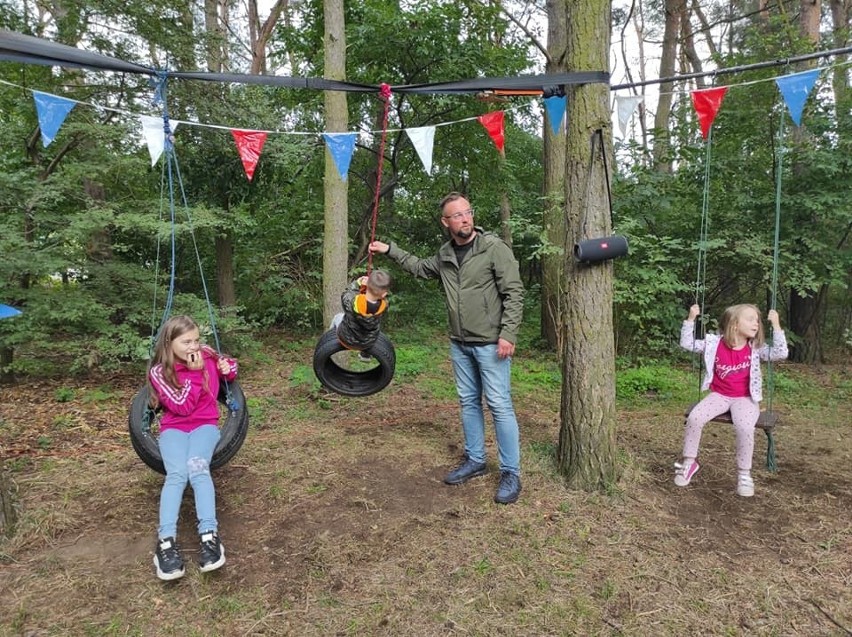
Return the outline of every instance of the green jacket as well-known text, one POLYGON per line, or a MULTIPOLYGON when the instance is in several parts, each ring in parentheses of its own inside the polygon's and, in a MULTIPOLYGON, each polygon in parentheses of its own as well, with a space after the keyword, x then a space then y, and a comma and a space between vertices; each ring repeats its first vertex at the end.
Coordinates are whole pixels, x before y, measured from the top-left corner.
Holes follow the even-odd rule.
POLYGON ((410 254, 391 242, 387 255, 413 276, 429 279, 439 278, 444 289, 448 312, 450 338, 461 342, 476 343, 496 343, 499 337, 514 344, 522 319, 524 290, 517 261, 508 245, 497 236, 477 227, 473 245, 459 268, 451 240, 444 243, 435 256, 423 259, 410 254))

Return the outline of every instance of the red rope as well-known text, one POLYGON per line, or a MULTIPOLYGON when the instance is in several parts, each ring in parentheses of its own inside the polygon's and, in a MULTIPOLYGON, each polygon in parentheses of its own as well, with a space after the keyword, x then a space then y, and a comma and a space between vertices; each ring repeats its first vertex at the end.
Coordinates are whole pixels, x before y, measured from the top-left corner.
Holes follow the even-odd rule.
MULTIPOLYGON (((379 149, 375 192, 372 216, 372 222, 370 243, 375 242, 378 212, 381 189, 381 182, 383 169, 384 153, 387 135, 388 118, 391 92, 390 86, 383 82, 380 86, 380 91, 379 95, 384 103, 383 119, 381 137, 379 149)), ((367 274, 369 276, 372 270, 372 252, 368 251, 367 274)))

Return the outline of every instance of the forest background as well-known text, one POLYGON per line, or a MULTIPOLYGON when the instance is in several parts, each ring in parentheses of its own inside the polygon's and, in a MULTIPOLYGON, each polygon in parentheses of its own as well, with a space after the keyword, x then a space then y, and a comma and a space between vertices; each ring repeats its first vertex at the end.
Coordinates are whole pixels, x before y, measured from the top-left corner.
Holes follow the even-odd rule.
MULTIPOLYGON (((617 137, 613 191, 615 231, 630 238, 630 257, 614 263, 615 332, 619 360, 627 364, 672 353, 678 324, 694 297, 705 167, 710 171, 706 311, 713 317, 733 301, 769 306, 778 144, 784 144, 778 308, 794 345, 794 361, 823 362, 848 355, 852 314, 849 291, 852 217, 848 200, 850 110, 846 58, 840 54, 820 61, 828 68, 808 102, 802 125, 778 139, 779 122, 787 114, 771 78, 797 69, 781 66, 723 76, 715 84, 733 85, 716 119, 710 168, 687 91, 707 86, 707 78, 662 84, 654 113, 640 105, 626 140, 617 137)), ((25 310, 20 318, 0 322, 0 361, 4 375, 105 370, 144 360, 159 319, 151 304, 166 297, 169 225, 163 214, 160 165, 152 169, 134 118, 95 108, 76 107, 52 145, 41 147, 32 89, 153 116, 152 88, 145 77, 5 63, 0 68, 0 102, 4 123, 0 185, 0 300, 25 310)), ((173 80, 168 90, 172 118, 240 128, 317 132, 313 135, 270 135, 252 182, 248 181, 228 130, 185 125, 176 135, 176 150, 197 245, 226 349, 242 353, 259 330, 278 327, 289 332, 317 332, 323 326, 323 229, 328 211, 324 205, 323 96, 320 92, 173 80)), ((378 213, 377 235, 422 255, 433 252, 441 239, 435 204, 450 189, 470 193, 480 226, 501 231, 512 243, 529 289, 527 321, 539 320, 543 261, 563 251, 544 227, 543 124, 539 100, 530 97, 483 100, 471 95, 393 95, 378 213), (449 123, 436 129, 433 174, 427 174, 401 128, 449 123), (474 117, 498 108, 506 111, 506 155, 502 159, 474 117)), ((0 10, 0 26, 148 65, 186 70, 202 69, 323 76, 323 6, 317 2, 276 2, 269 16, 260 16, 253 0, 246 5, 82 2, 74 5, 6 2, 0 10)), ((347 5, 346 79, 353 82, 402 84, 542 72, 549 7, 496 2, 412 3, 367 2, 347 5)), ((639 2, 614 9, 612 67, 635 81, 769 60, 848 44, 848 15, 834 1, 816 18, 783 4, 639 2), (662 50, 660 66, 643 52, 662 50)), ((364 134, 348 174, 347 259, 349 275, 363 270, 375 199, 378 135, 364 134)), ((178 210, 175 311, 206 315, 203 291, 186 217, 178 210)), ((406 324, 435 288, 397 276, 388 331, 406 324)), ((374 94, 348 95, 348 130, 367 132, 381 129, 381 103, 374 94)))
MULTIPOLYGON (((157 115, 152 84, 144 77, 0 62, 0 301, 24 312, 0 323, 0 498, 8 535, 0 544, 0 635, 447 635, 684 634, 847 635, 852 622, 850 587, 850 326, 850 95, 845 54, 715 77, 700 73, 849 46, 849 2, 684 1, 432 2, 318 0, 150 2, 8 0, 0 5, 0 27, 159 68, 346 78, 349 82, 403 84, 602 68, 608 57, 615 84, 692 74, 694 79, 621 89, 617 95, 649 92, 624 138, 612 130, 606 86, 569 87, 567 120, 554 135, 536 96, 391 94, 376 234, 421 255, 433 254, 442 240, 436 203, 449 189, 469 192, 479 224, 511 241, 527 286, 526 313, 513 366, 513 394, 522 428, 524 493, 511 508, 493 505, 496 472, 456 489, 440 484, 447 466, 461 454, 457 401, 444 338, 446 319, 437 284, 409 278, 379 258, 396 276, 385 331, 397 347, 397 368, 392 386, 364 401, 323 392, 309 366, 314 346, 350 277, 363 273, 377 190, 382 103, 377 96, 170 80, 169 114, 181 123, 174 140, 189 212, 177 207, 174 312, 191 312, 213 338, 200 271, 204 272, 222 348, 238 357, 251 420, 240 455, 215 473, 228 565, 209 578, 192 569, 176 586, 164 588, 150 571, 160 475, 146 469, 131 449, 125 424, 168 293, 170 226, 160 164, 152 168, 136 114, 157 115), (775 371, 779 472, 762 470, 770 439, 757 436, 754 498, 736 498, 732 434, 718 426, 702 439, 702 472, 687 490, 671 485, 684 410, 697 390, 687 353, 675 354, 680 323, 695 298, 699 248, 707 248, 704 298, 710 323, 731 302, 771 303, 777 168, 782 177, 777 303, 796 360, 775 371), (588 204, 592 226, 629 237, 630 256, 589 268, 575 265, 570 248, 588 204), (798 128, 791 125, 773 78, 819 64, 823 70, 798 128), (80 100, 51 144, 42 146, 32 90, 80 100), (711 85, 731 86, 715 121, 710 165, 688 91, 711 85), (613 228, 603 187, 586 190, 590 131, 603 126, 613 177, 613 228), (338 179, 320 136, 331 129, 362 132, 345 184, 338 179), (293 131, 269 136, 252 181, 248 180, 228 128, 293 131), (433 171, 427 174, 402 128, 436 125, 433 171), (506 113, 506 152, 503 158, 475 118, 496 109, 506 113), (708 241, 699 246, 704 202, 709 203, 708 241), (592 24, 611 37, 570 37, 592 24)), ((187 501, 180 532, 191 563, 192 507, 187 501)))

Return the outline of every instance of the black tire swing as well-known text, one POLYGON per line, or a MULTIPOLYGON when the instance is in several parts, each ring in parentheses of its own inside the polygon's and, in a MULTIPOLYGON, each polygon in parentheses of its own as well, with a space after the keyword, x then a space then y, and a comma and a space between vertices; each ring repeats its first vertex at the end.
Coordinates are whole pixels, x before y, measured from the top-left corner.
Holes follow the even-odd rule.
POLYGON ((392 381, 395 368, 395 352, 393 343, 381 332, 376 342, 369 350, 364 350, 361 354, 369 355, 376 364, 364 363, 354 350, 350 350, 341 343, 337 336, 336 330, 332 329, 323 334, 315 348, 313 358, 313 367, 315 375, 322 385, 329 390, 342 395, 352 397, 369 396, 382 390, 392 381))
MULTIPOLYGON (((217 351, 221 351, 215 324, 215 319, 202 268, 200 255, 193 231, 191 218, 171 138, 169 121, 165 100, 166 80, 163 76, 157 90, 163 101, 163 114, 165 139, 164 148, 165 159, 163 164, 161 180, 162 187, 168 186, 169 196, 171 235, 171 265, 168 295, 160 324, 160 329, 170 316, 174 294, 176 235, 174 190, 174 175, 176 174, 182 197, 190 234, 197 259, 199 272, 206 299, 211 327, 217 351)), ((219 389, 218 400, 220 407, 220 438, 211 460, 211 469, 221 468, 235 456, 246 439, 249 423, 249 417, 245 395, 237 381, 221 381, 219 389)), ((148 467, 162 474, 166 473, 158 443, 160 409, 152 409, 149 405, 149 388, 147 382, 136 394, 131 403, 128 419, 129 432, 132 446, 139 457, 148 467)), ((151 336, 151 350, 156 340, 158 333, 151 336)), ((159 242, 158 238, 157 265, 159 270, 159 242)))
MULTIPOLYGON (((697 274, 695 302, 700 305, 703 316, 706 264, 709 221, 709 185, 712 125, 708 131, 705 165, 704 187, 697 274)), ((772 472, 777 472, 777 465, 774 434, 775 427, 781 422, 778 413, 773 411, 772 404, 774 389, 774 382, 771 358, 767 363, 767 409, 761 410, 755 428, 764 430, 767 438, 766 469, 772 472)), ((775 309, 777 303, 778 269, 780 246, 781 179, 783 164, 783 151, 784 117, 779 126, 779 157, 776 163, 776 185, 774 237, 771 285, 771 309, 775 309)), ((729 410, 711 419, 711 422, 734 424, 729 410)), ((684 416, 685 420, 698 403, 698 400, 685 410, 684 416)), ((698 369, 699 379, 699 395, 701 382, 701 369, 699 365, 698 369)))
MULTIPOLYGON (((328 390, 341 395, 351 397, 360 397, 372 395, 384 389, 392 380, 395 370, 395 351, 392 343, 381 331, 376 341, 369 349, 357 352, 346 347, 339 339, 335 327, 324 333, 318 341, 313 354, 313 370, 320 383, 328 390), (364 356, 370 356, 369 360, 365 361, 364 356)), ((375 240, 384 151, 387 134, 388 111, 390 98, 390 88, 383 84, 380 96, 384 103, 384 111, 382 132, 378 156, 377 179, 373 211, 370 243, 375 240)), ((368 250, 367 265, 368 277, 372 268, 372 254, 368 250)))

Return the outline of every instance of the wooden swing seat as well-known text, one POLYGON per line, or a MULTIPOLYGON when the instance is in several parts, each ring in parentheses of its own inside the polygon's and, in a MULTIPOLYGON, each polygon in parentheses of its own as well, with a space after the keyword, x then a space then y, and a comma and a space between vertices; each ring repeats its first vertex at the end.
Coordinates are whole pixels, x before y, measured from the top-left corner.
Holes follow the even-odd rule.
MULTIPOLYGON (((762 429, 768 432, 775 428, 779 421, 778 413, 774 412, 761 411, 754 428, 762 429)), ((729 410, 712 419, 712 422, 728 423, 732 424, 732 418, 729 410)), ((685 412, 684 417, 688 417, 692 409, 699 403, 693 403, 685 412)))

